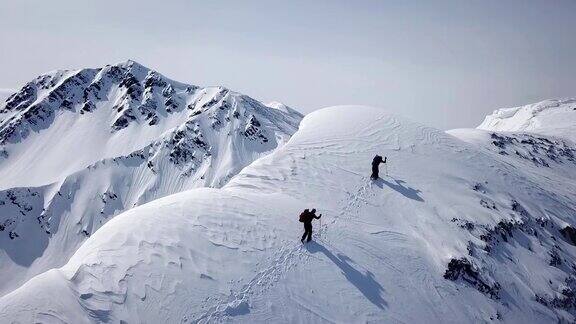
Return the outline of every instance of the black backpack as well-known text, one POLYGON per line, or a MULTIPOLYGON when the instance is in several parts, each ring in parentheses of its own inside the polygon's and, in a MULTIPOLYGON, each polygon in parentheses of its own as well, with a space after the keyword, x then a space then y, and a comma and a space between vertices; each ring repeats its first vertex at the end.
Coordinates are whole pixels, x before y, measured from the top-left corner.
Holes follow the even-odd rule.
POLYGON ((308 215, 309 211, 310 210, 306 209, 300 214, 299 218, 299 222, 305 222, 305 221, 307 217, 307 213, 308 215))

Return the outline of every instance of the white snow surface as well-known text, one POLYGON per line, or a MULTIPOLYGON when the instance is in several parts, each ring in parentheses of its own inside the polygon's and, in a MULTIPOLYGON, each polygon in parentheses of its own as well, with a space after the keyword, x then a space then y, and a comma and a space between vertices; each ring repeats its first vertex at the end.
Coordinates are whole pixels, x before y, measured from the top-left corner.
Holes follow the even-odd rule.
POLYGON ((576 142, 576 99, 555 99, 553 100, 547 100, 536 103, 518 107, 501 109, 495 110, 492 114, 487 116, 483 122, 477 127, 480 129, 496 131, 522 131, 562 137, 569 139, 576 142))
POLYGON ((270 108, 251 98, 222 87, 201 88, 173 81, 131 60, 103 68, 72 71, 55 71, 39 77, 9 98, 0 111, 0 263, 0 296, 5 295, 36 275, 64 264, 83 242, 109 220, 126 210, 164 196, 197 187, 220 187, 247 165, 283 145, 297 129, 302 115, 295 111, 270 108), (126 116, 127 124, 115 123, 126 116))
POLYGON ((574 165, 569 151, 561 150, 553 157, 540 150, 549 140, 518 134, 493 138, 490 132, 456 131, 453 135, 400 118, 381 109, 358 106, 341 106, 323 109, 306 116, 287 144, 250 164, 221 188, 197 188, 161 198, 121 213, 103 225, 82 244, 66 264, 33 277, 28 282, 0 298, 0 322, 92 323, 97 322, 124 323, 301 322, 332 323, 382 322, 389 323, 486 323, 500 320, 507 323, 545 323, 576 320, 570 296, 576 287, 572 267, 576 259, 576 247, 558 231, 575 222, 576 188, 574 165), (299 240, 303 228, 297 220, 302 209, 315 207, 324 216, 314 224, 314 241, 304 245, 299 240), (369 181, 370 162, 376 153, 388 156, 388 165, 381 167, 381 179, 369 181), (501 153, 522 148, 532 152, 533 157, 501 153))

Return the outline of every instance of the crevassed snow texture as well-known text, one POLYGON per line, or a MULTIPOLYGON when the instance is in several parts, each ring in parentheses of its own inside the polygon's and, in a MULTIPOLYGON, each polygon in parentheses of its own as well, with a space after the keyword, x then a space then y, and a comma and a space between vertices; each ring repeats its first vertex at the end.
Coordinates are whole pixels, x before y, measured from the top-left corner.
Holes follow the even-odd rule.
POLYGON ((573 302, 575 246, 559 232, 574 222, 576 184, 562 180, 567 169, 555 167, 571 162, 568 157, 547 160, 548 168, 511 155, 503 155, 488 142, 469 143, 449 134, 402 119, 376 108, 346 106, 323 109, 306 116, 296 134, 280 149, 245 168, 224 187, 195 189, 165 197, 122 213, 104 225, 82 245, 65 266, 38 275, 18 289, 0 298, 0 320, 6 321, 170 323, 217 322, 335 322, 474 323, 501 320, 508 323, 544 323, 574 320, 573 302), (304 246, 298 241, 303 229, 297 218, 302 209, 314 207, 322 214, 322 226, 316 220, 314 241, 304 246), (375 153, 389 157, 388 169, 382 166, 381 179, 369 181, 370 163, 375 153))

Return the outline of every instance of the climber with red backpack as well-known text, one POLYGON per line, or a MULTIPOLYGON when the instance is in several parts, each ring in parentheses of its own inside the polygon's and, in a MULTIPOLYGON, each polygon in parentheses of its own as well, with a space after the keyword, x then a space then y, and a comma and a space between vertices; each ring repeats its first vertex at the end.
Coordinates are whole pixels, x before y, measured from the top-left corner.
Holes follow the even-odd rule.
POLYGON ((304 228, 305 232, 302 236, 301 240, 302 244, 307 236, 307 242, 311 241, 312 235, 312 223, 313 219, 320 219, 322 215, 316 216, 316 209, 312 209, 310 212, 309 209, 305 209, 300 215, 299 217, 299 221, 303 223, 304 223, 304 228))

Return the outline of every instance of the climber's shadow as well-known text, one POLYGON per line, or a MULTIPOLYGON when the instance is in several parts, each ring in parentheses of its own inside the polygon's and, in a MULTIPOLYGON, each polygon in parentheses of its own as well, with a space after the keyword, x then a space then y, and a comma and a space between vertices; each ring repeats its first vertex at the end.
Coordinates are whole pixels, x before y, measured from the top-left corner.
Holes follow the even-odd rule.
POLYGON ((375 279, 373 274, 366 270, 364 274, 353 266, 354 262, 352 260, 342 253, 337 252, 336 256, 321 244, 315 241, 312 241, 306 244, 306 249, 311 253, 321 252, 337 266, 338 266, 342 273, 350 283, 354 285, 370 302, 382 310, 387 304, 382 296, 384 289, 375 279))
POLYGON ((421 191, 405 185, 407 183, 402 180, 392 178, 393 182, 388 181, 381 178, 376 179, 372 182, 377 185, 379 188, 383 188, 385 185, 394 190, 400 193, 404 196, 411 199, 422 202, 425 200, 419 195, 421 191))

